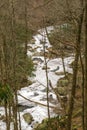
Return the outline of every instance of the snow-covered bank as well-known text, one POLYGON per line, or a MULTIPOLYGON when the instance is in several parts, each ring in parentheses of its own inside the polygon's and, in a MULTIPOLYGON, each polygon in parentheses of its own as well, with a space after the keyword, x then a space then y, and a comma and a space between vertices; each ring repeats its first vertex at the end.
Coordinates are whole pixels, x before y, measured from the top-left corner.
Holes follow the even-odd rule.
MULTIPOLYGON (((32 101, 32 102, 29 101, 19 95, 18 96, 18 104, 23 105, 21 106, 26 106, 28 107, 24 109, 26 110, 21 111, 20 114, 21 118, 21 122, 22 130, 32 130, 35 122, 39 122, 40 123, 45 117, 46 119, 48 115, 47 113, 47 109, 46 104, 47 106, 46 95, 46 76, 45 69, 43 69, 44 65, 44 57, 39 55, 43 50, 43 44, 40 42, 43 41, 43 36, 45 33, 46 44, 47 48, 51 47, 51 46, 46 36, 46 33, 44 29, 40 29, 42 30, 39 30, 37 35, 33 36, 35 43, 33 44, 29 44, 29 47, 31 47, 31 49, 34 49, 34 52, 28 50, 28 54, 31 55, 35 63, 36 62, 37 62, 35 74, 36 75, 33 80, 34 82, 33 84, 18 91, 18 94, 20 94, 28 99, 32 101), (34 120, 31 124, 31 125, 28 124, 24 121, 23 114, 28 112, 32 115, 34 120), (38 52, 38 55, 34 55, 34 54, 38 52), (34 103, 37 102, 39 103, 34 103), (41 105, 42 104, 44 105, 41 105)), ((62 77, 64 77, 64 75, 56 75, 55 71, 56 72, 63 72, 63 67, 61 58, 58 58, 54 59, 47 59, 48 61, 48 74, 49 80, 51 80, 53 87, 56 87, 57 81, 62 77)), ((65 58, 64 61, 66 67, 66 71, 72 73, 72 69, 70 67, 69 69, 69 64, 74 60, 73 56, 71 57, 65 58)), ((50 106, 56 107, 55 106, 55 102, 56 104, 56 106, 60 107, 60 105, 57 101, 56 103, 56 95, 50 89, 49 97, 49 99, 51 94, 54 101, 54 103, 50 102, 50 106)), ((2 130, 6 130, 5 125, 6 124, 1 121, 0 124, 0 129, 2 130)), ((50 109, 51 116, 54 116, 55 114, 51 108, 50 109)), ((53 27, 50 27, 46 29, 48 29, 49 33, 53 30, 53 27)), ((1 109, 0 107, 1 111, 2 116, 4 113, 4 109, 2 108, 1 109)), ((47 49, 46 51, 48 51, 47 49)))

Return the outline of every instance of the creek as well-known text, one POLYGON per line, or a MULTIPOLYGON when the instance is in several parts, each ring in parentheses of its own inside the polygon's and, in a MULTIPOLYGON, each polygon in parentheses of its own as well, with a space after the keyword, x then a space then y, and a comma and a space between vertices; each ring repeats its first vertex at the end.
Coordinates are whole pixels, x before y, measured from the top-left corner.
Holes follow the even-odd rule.
MULTIPOLYGON (((46 52, 49 53, 48 48, 52 47, 51 46, 47 38, 46 34, 45 29, 40 29, 36 35, 34 36, 33 37, 33 43, 32 45, 32 41, 28 44, 28 48, 27 55, 31 56, 35 65, 36 70, 35 70, 34 74, 35 76, 31 78, 29 76, 28 79, 31 80, 32 80, 32 85, 22 88, 18 92, 18 106, 20 107, 20 111, 21 121, 22 130, 33 130, 34 125, 38 122, 39 123, 41 123, 43 119, 47 118, 47 110, 46 89, 46 78, 45 65, 43 53, 43 44, 40 42, 42 41, 44 36, 45 36, 46 44, 45 43, 46 48, 46 52), (32 115, 33 119, 32 123, 30 124, 29 124, 24 120, 23 116, 25 113, 29 113, 32 115), (27 100, 19 95, 20 94, 30 100, 30 101, 27 100)), ((55 88, 57 83, 60 78, 64 77, 63 70, 62 59, 60 58, 55 58, 51 59, 47 58, 48 73, 48 77, 51 82, 53 87, 55 88), (57 75, 57 71, 59 73, 61 73, 61 75, 57 75)), ((50 107, 51 105, 50 111, 51 117, 55 116, 56 115, 53 111, 52 107, 56 107, 55 106, 61 109, 60 104, 61 103, 57 102, 56 96, 54 92, 53 92, 50 87, 49 98, 51 98, 51 99, 49 103, 50 107)), ((75 58, 71 55, 72 56, 66 57, 64 58, 64 62, 66 71, 70 73, 72 73, 72 69, 69 66, 69 65, 74 59, 75 58)), ((0 129, 2 130, 6 130, 4 122, 0 121, 0 129)), ((53 29, 53 27, 48 27, 47 29, 50 34, 53 29)), ((2 108, 0 108, 0 113, 1 115, 4 114, 4 109, 2 108)))

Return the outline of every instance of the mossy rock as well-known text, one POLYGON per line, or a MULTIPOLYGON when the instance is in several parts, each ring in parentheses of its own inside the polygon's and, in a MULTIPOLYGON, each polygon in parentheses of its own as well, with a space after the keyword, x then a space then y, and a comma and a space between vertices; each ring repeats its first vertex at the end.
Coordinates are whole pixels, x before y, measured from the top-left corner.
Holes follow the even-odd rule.
POLYGON ((38 127, 32 130, 57 130, 59 128, 65 128, 66 124, 66 117, 64 116, 65 117, 56 116, 58 117, 50 118, 50 120, 46 119, 43 120, 42 123, 37 126, 38 127))
POLYGON ((62 96, 67 95, 67 91, 66 87, 58 87, 58 91, 59 95, 64 95, 62 96))
POLYGON ((57 87, 61 87, 68 86, 69 81, 66 79, 62 79, 57 82, 57 87))
POLYGON ((57 87, 62 87, 66 86, 67 87, 68 85, 69 87, 72 82, 72 74, 68 73, 66 73, 66 77, 64 77, 58 80, 57 85, 57 87))
POLYGON ((40 124, 35 128, 33 129, 35 130, 46 130, 46 124, 40 124))
POLYGON ((55 93, 57 93, 61 96, 66 96, 68 91, 68 89, 65 85, 64 87, 57 87, 53 89, 57 92, 55 93))
MULTIPOLYGON (((55 121, 54 117, 53 119, 52 117, 48 122, 48 119, 44 119, 41 124, 38 125, 36 129, 33 130, 56 130, 57 128, 57 126, 53 124, 56 124, 54 123, 55 121)), ((56 120, 56 121, 57 121, 58 120, 56 120)))
POLYGON ((23 117, 26 123, 27 122, 29 124, 31 124, 33 120, 33 118, 31 114, 29 113, 25 113, 23 116, 23 117))

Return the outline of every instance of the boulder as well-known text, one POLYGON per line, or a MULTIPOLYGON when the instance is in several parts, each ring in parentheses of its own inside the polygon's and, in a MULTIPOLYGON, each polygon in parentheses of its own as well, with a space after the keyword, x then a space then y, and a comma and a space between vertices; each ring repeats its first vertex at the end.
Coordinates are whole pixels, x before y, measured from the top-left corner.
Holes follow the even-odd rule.
POLYGON ((34 96, 38 96, 39 94, 36 92, 34 92, 34 96))
POLYGON ((61 87, 68 86, 69 82, 69 80, 68 79, 64 77, 65 78, 61 78, 57 83, 57 87, 61 87))
POLYGON ((29 113, 25 113, 23 116, 23 117, 26 123, 27 122, 29 124, 31 124, 33 120, 33 118, 31 114, 29 113))
POLYGON ((58 87, 58 91, 59 95, 64 95, 62 96, 67 95, 67 89, 64 87, 58 87))
POLYGON ((33 108, 35 106, 31 105, 30 106, 19 104, 16 106, 18 107, 18 111, 21 112, 22 112, 26 109, 33 108))

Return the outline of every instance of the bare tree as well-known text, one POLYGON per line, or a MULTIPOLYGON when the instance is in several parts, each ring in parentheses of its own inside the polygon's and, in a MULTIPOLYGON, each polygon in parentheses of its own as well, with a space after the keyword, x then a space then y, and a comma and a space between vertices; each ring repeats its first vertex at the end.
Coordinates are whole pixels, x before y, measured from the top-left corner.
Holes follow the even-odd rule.
MULTIPOLYGON (((45 68, 46 76, 47 88, 47 105, 48 115, 48 119, 50 119, 50 113, 49 100, 49 84, 48 71, 47 63, 46 54, 46 50, 45 46, 46 40, 45 31, 44 33, 43 40, 43 44, 44 56, 45 65, 46 69, 45 68)), ((44 24, 44 19, 43 22, 44 24)))
MULTIPOLYGON (((82 28, 83 18, 83 9, 82 12, 78 20, 77 21, 77 26, 78 24, 77 29, 78 29, 77 34, 76 47, 75 62, 74 63, 73 74, 72 87, 70 100, 68 114, 67 126, 67 130, 71 130, 72 128, 72 117, 74 105, 74 101, 76 92, 77 78, 78 66, 78 64, 80 53, 81 37, 82 28)), ((81 1, 81 6, 83 4, 81 1)))
POLYGON ((83 130, 87 130, 87 1, 85 0, 85 78, 84 82, 85 96, 85 103, 84 101, 85 107, 85 129, 83 130))

